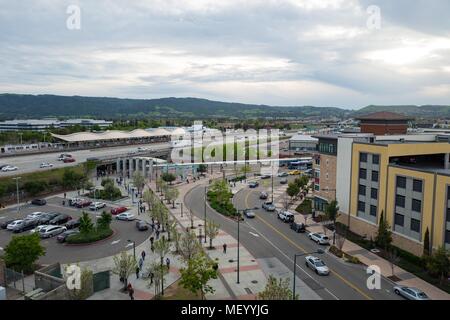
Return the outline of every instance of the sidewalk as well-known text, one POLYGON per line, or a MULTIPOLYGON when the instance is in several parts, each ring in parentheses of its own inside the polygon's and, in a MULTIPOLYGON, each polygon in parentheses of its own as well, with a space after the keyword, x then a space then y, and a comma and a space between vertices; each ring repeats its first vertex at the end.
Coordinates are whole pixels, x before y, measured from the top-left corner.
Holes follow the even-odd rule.
MULTIPOLYGON (((352 242, 346 239, 342 250, 346 253, 359 259, 365 266, 375 265, 379 267, 383 276, 396 285, 414 287, 418 288, 425 292, 432 300, 450 300, 450 295, 442 290, 408 272, 397 266, 395 266, 394 271, 395 276, 399 277, 402 281, 394 282, 387 277, 392 276, 392 271, 390 262, 352 242)), ((319 232, 323 233, 323 228, 321 224, 314 221, 310 214, 307 219, 307 226, 306 228, 308 232, 319 232)), ((329 234, 332 234, 331 230, 329 234)))

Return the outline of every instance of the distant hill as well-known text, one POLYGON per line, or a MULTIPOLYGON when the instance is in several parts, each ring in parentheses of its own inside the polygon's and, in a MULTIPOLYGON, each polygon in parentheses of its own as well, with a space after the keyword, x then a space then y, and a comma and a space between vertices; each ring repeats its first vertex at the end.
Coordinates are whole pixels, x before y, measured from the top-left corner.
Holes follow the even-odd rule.
POLYGON ((323 117, 345 117, 350 111, 337 108, 325 108, 309 106, 295 107, 283 107, 221 102, 195 98, 130 99, 124 99, 101 97, 64 96, 48 95, 34 95, 0 94, 0 119, 28 118, 57 117, 83 117, 87 116, 99 118, 117 119, 122 118, 133 118, 147 116, 158 118, 172 118, 176 117, 197 118, 256 118, 323 117))
POLYGON ((33 118, 54 117, 71 118, 90 117, 106 119, 124 119, 144 117, 163 118, 178 118, 182 117, 191 119, 212 118, 242 119, 255 118, 312 118, 316 119, 333 117, 346 118, 381 111, 391 111, 415 117, 434 118, 441 118, 450 117, 450 106, 427 105, 423 106, 368 106, 356 111, 333 107, 295 106, 273 106, 222 102, 196 98, 129 99, 124 99, 104 97, 93 97, 71 96, 43 95, 0 94, 0 120, 20 118, 33 118))

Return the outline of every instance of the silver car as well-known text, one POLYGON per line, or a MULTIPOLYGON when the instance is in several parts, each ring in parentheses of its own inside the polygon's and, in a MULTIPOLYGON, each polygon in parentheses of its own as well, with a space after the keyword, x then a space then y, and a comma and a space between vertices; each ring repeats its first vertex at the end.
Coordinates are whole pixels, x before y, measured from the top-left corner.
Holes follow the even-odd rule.
POLYGON ((417 288, 412 287, 400 286, 396 286, 393 288, 395 293, 409 300, 430 300, 430 299, 424 292, 417 288))
POLYGON ((305 258, 306 262, 305 263, 306 267, 310 268, 316 272, 316 274, 321 275, 329 275, 330 272, 329 269, 322 260, 316 257, 312 256, 308 256, 305 258))
POLYGON ((52 226, 54 225, 43 228, 39 231, 40 238, 49 238, 57 235, 67 230, 67 228, 66 227, 58 226, 52 226))

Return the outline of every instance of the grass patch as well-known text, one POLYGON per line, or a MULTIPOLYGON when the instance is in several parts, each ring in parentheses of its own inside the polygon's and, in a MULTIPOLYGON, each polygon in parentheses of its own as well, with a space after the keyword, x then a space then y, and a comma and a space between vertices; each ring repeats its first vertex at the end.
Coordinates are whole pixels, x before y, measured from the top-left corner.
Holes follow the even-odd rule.
POLYGON ((164 296, 161 297, 161 300, 201 300, 201 298, 200 294, 195 294, 179 285, 179 280, 174 283, 164 290, 164 296))
POLYGON ((305 199, 300 205, 299 204, 295 210, 300 213, 305 215, 312 214, 312 201, 309 199, 305 199))

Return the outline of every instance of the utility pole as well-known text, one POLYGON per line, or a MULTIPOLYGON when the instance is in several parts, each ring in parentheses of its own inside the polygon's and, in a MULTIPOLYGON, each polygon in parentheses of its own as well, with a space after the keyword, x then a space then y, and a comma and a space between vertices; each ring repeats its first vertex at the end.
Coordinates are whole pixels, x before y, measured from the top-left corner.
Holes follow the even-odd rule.
POLYGON ((12 179, 16 181, 16 185, 17 199, 17 211, 18 213, 20 209, 20 205, 19 188, 19 180, 22 178, 20 177, 16 177, 12 179))

